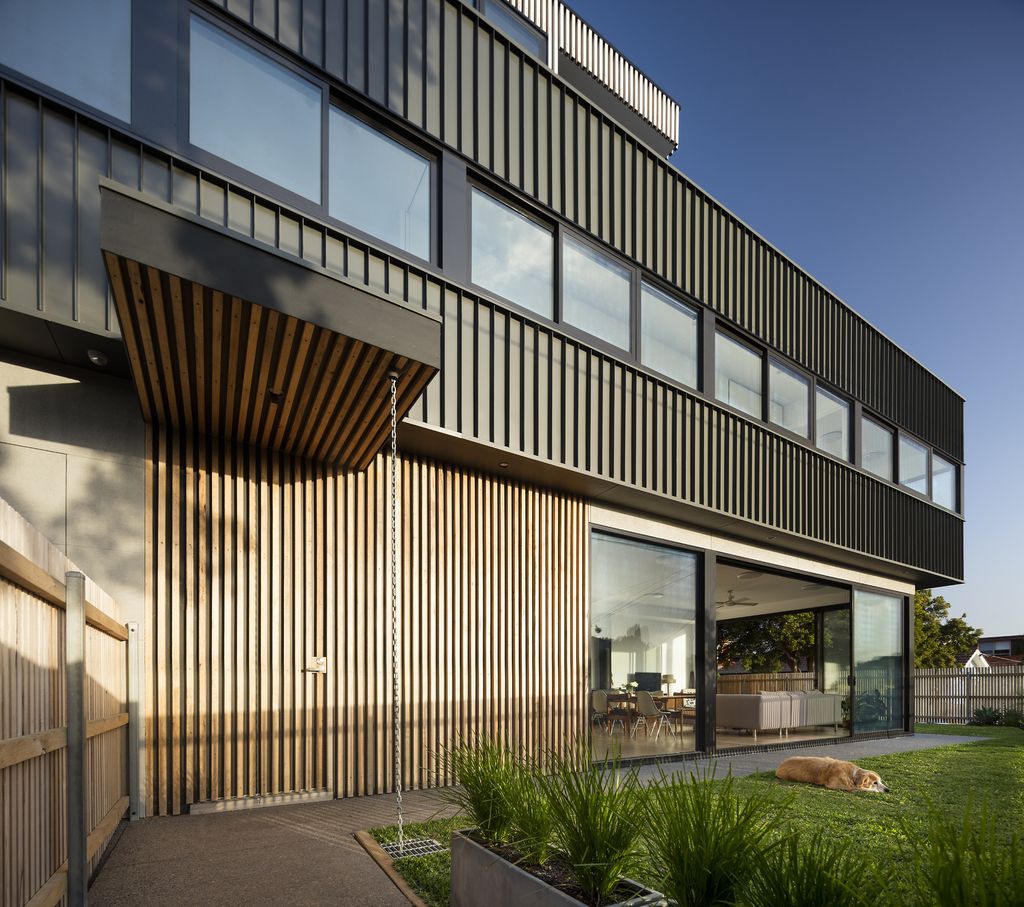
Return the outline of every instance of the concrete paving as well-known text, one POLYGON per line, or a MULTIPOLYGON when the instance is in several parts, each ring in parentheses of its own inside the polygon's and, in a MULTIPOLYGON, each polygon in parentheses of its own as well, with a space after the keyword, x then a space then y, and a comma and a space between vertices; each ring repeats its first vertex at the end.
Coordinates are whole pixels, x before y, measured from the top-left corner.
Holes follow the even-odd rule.
MULTIPOLYGON (((89 898, 94 907, 168 907, 180 905, 394 905, 400 907, 408 902, 353 838, 354 832, 393 822, 394 800, 388 795, 203 815, 148 819, 126 826, 90 891, 89 898)), ((965 743, 977 738, 919 733, 915 736, 733 755, 721 754, 713 761, 718 777, 730 770, 735 777, 773 769, 790 755, 826 755, 849 760, 965 743)), ((404 796, 406 820, 419 821, 453 813, 436 792, 416 791, 404 796)), ((700 771, 710 763, 703 759, 643 767, 640 774, 646 781, 659 776, 659 771, 700 771)))

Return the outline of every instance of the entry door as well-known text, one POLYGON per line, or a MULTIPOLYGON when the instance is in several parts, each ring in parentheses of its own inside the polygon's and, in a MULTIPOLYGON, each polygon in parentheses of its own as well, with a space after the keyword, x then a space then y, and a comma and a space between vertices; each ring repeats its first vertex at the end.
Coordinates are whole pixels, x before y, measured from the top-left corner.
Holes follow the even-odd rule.
POLYGON ((853 731, 861 733, 903 729, 904 724, 904 601, 902 597, 859 590, 855 590, 853 600, 853 731))
POLYGON ((829 610, 822 613, 822 691, 841 695, 844 701, 843 714, 847 720, 845 726, 849 728, 849 714, 851 667, 851 614, 849 606, 839 609, 829 610))

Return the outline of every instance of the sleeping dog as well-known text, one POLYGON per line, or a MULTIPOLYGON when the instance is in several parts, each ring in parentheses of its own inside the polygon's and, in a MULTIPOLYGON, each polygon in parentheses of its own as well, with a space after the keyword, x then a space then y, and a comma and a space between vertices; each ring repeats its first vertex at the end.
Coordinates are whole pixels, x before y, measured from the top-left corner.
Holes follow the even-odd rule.
POLYGON ((889 788, 882 782, 880 776, 875 772, 863 769, 850 762, 838 760, 830 757, 790 757, 783 761, 776 771, 776 776, 783 780, 809 783, 840 791, 857 791, 888 792, 889 788))

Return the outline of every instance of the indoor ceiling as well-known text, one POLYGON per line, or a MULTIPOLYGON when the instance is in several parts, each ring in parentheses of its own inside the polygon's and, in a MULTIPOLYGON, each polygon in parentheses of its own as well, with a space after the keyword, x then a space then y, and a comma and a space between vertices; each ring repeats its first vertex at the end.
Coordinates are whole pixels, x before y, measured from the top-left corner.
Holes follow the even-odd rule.
POLYGON ((767 572, 752 566, 735 565, 719 562, 717 566, 715 602, 727 601, 731 589, 735 599, 756 602, 756 605, 716 605, 716 617, 718 621, 848 603, 850 599, 849 589, 823 582, 813 577, 797 578, 767 572))

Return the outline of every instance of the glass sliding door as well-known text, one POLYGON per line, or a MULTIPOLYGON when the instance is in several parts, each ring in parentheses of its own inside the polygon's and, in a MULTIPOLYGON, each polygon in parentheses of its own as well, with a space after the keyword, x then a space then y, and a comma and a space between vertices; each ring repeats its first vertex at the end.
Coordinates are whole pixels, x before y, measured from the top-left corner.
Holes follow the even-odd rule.
POLYGON ((848 728, 849 710, 849 680, 851 672, 851 613, 849 607, 824 611, 822 617, 821 674, 820 678, 821 690, 826 693, 836 694, 842 696, 841 707, 845 724, 848 728))
POLYGON ((590 668, 592 747, 596 759, 612 753, 628 757, 694 750, 697 705, 694 696, 697 642, 695 618, 698 559, 694 554, 640 540, 593 531, 591 549, 590 668))
POLYGON ((902 729, 904 724, 904 603, 903 597, 855 590, 853 602, 853 649, 855 685, 854 689, 853 730, 857 733, 902 729))

